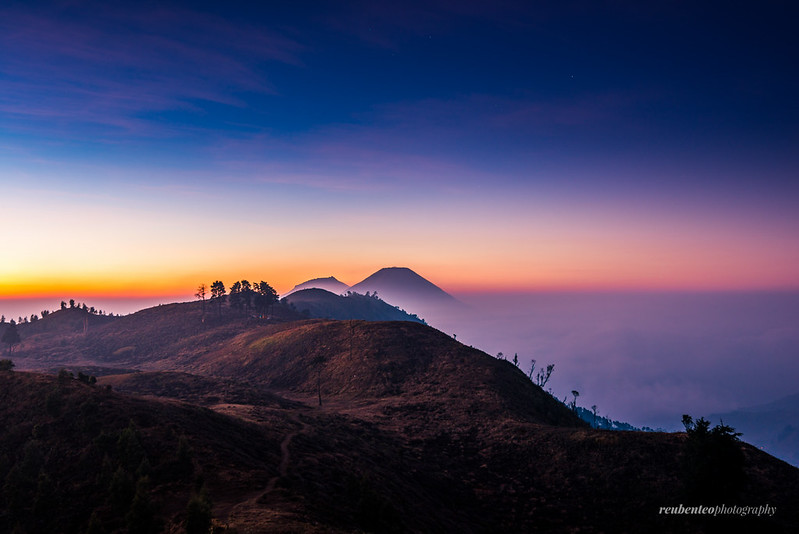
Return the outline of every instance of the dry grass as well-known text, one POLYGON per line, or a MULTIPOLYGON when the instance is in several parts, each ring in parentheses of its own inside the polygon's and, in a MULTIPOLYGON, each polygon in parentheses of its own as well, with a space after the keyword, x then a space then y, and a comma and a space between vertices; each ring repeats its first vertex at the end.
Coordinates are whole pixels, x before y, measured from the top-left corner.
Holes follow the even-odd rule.
MULTIPOLYGON (((97 387, 26 373, 0 373, 1 481, 6 483, 14 465, 24 461, 27 447, 46 452, 39 468, 53 480, 60 501, 51 514, 66 533, 84 530, 91 512, 96 510, 110 532, 124 528, 122 517, 108 502, 107 481, 98 470, 107 454, 112 464, 120 461, 114 439, 101 438, 102 432, 118 437, 132 419, 140 431, 152 472, 151 494, 168 529, 178 533, 188 497, 203 482, 214 504, 215 521, 235 532, 701 532, 730 524, 724 519, 658 516, 657 508, 684 502, 684 434, 627 433, 591 430, 561 404, 535 386, 516 367, 458 343, 437 330, 418 324, 319 320, 266 324, 235 318, 201 322, 197 305, 162 306, 100 325, 87 335, 72 333, 68 321, 25 341, 28 360, 52 366, 55 347, 67 350, 64 361, 96 366, 125 366, 152 371, 102 377, 97 387), (181 475, 175 464, 179 437, 188 436, 193 450, 193 474, 181 475), (317 384, 322 390, 323 407, 316 406, 317 384)), ((799 470, 744 444, 747 479, 735 504, 778 506, 777 517, 736 519, 737 525, 753 531, 787 532, 798 523, 799 470)), ((13 529, 9 514, 0 512, 0 531, 13 529)))

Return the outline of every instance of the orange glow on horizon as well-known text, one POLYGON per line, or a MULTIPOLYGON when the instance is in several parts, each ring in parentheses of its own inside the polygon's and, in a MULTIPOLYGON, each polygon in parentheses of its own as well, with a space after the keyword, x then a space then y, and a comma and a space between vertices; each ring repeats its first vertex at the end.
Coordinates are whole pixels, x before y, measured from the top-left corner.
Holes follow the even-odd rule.
POLYGON ((383 267, 408 267, 451 294, 569 291, 710 291, 741 290, 798 290, 799 284, 789 273, 774 271, 775 276, 753 283, 746 269, 718 272, 710 266, 697 265, 656 269, 648 269, 635 265, 607 265, 600 267, 577 269, 560 268, 556 265, 508 265, 493 272, 485 265, 455 267, 439 264, 415 265, 409 262, 393 262, 357 267, 339 262, 332 262, 323 267, 313 264, 285 264, 268 268, 252 266, 216 271, 150 275, 132 273, 99 275, 91 274, 58 277, 36 276, 6 277, 0 281, 0 299, 54 298, 61 299, 73 296, 104 298, 151 298, 166 297, 192 300, 199 284, 204 283, 209 287, 214 280, 222 280, 228 289, 235 280, 267 281, 282 295, 306 280, 331 276, 348 285, 355 284, 383 267))

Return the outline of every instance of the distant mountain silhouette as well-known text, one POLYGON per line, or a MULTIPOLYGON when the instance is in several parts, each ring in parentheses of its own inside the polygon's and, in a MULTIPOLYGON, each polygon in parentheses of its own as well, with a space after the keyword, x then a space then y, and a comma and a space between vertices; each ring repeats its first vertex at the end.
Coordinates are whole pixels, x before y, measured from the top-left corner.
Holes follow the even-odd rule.
POLYGON ((325 290, 337 295, 343 294, 350 287, 342 282, 331 276, 324 278, 316 278, 296 285, 293 289, 282 296, 285 297, 302 290, 315 288, 325 290))
POLYGON ((406 310, 424 316, 430 311, 448 307, 460 306, 462 303, 436 285, 421 276, 409 268, 401 267, 391 267, 381 269, 362 281, 350 287, 351 291, 359 293, 373 292, 377 291, 379 297, 393 305, 397 305, 406 310))
POLYGON ((794 465, 799 467, 799 394, 794 394, 766 404, 742 408, 729 412, 710 415, 712 421, 723 420, 725 424, 731 425, 738 431, 743 433, 742 439, 759 447, 769 453, 794 465))
POLYGON ((424 322, 416 316, 411 315, 385 302, 376 296, 367 296, 355 293, 350 293, 345 296, 337 295, 323 289, 312 288, 298 291, 284 297, 284 301, 293 306, 296 310, 310 318, 317 318, 347 320, 356 319, 372 321, 403 321, 424 322))

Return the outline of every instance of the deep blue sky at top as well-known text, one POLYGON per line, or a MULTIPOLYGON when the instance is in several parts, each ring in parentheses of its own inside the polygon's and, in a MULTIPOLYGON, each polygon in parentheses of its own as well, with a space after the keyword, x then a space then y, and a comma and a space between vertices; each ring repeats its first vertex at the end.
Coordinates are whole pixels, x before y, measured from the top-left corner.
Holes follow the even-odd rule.
MULTIPOLYGON (((168 161, 214 141, 221 132, 235 139, 263 133, 291 144, 293 137, 328 127, 356 130, 366 124, 397 133, 372 140, 373 144, 398 143, 415 154, 453 153, 476 166, 523 165, 530 157, 549 160, 625 158, 663 164, 675 158, 729 160, 731 170, 768 156, 776 168, 795 165, 799 84, 795 11, 789 2, 741 3, 649 2, 491 2, 270 2, 32 3, 4 7, 2 77, 3 138, 27 135, 45 142, 55 136, 80 142, 87 152, 117 140, 134 141, 168 161)), ((789 179, 777 173, 770 180, 789 179)))

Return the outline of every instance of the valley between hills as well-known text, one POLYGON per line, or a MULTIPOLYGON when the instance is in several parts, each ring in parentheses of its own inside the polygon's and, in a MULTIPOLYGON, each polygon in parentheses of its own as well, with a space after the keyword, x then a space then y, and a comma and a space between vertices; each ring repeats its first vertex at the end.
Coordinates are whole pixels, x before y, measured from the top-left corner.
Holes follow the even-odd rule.
POLYGON ((420 322, 313 319, 284 301, 260 316, 202 302, 162 305, 119 318, 93 314, 79 308, 64 308, 19 328, 22 341, 12 354, 15 370, 0 372, 0 482, 2 486, 1 532, 314 532, 692 532, 727 531, 792 532, 799 523, 799 470, 741 441, 725 449, 687 433, 619 432, 592 429, 511 363, 490 356, 420 322), (660 508, 681 505, 774 506, 773 515, 667 515, 660 508))

